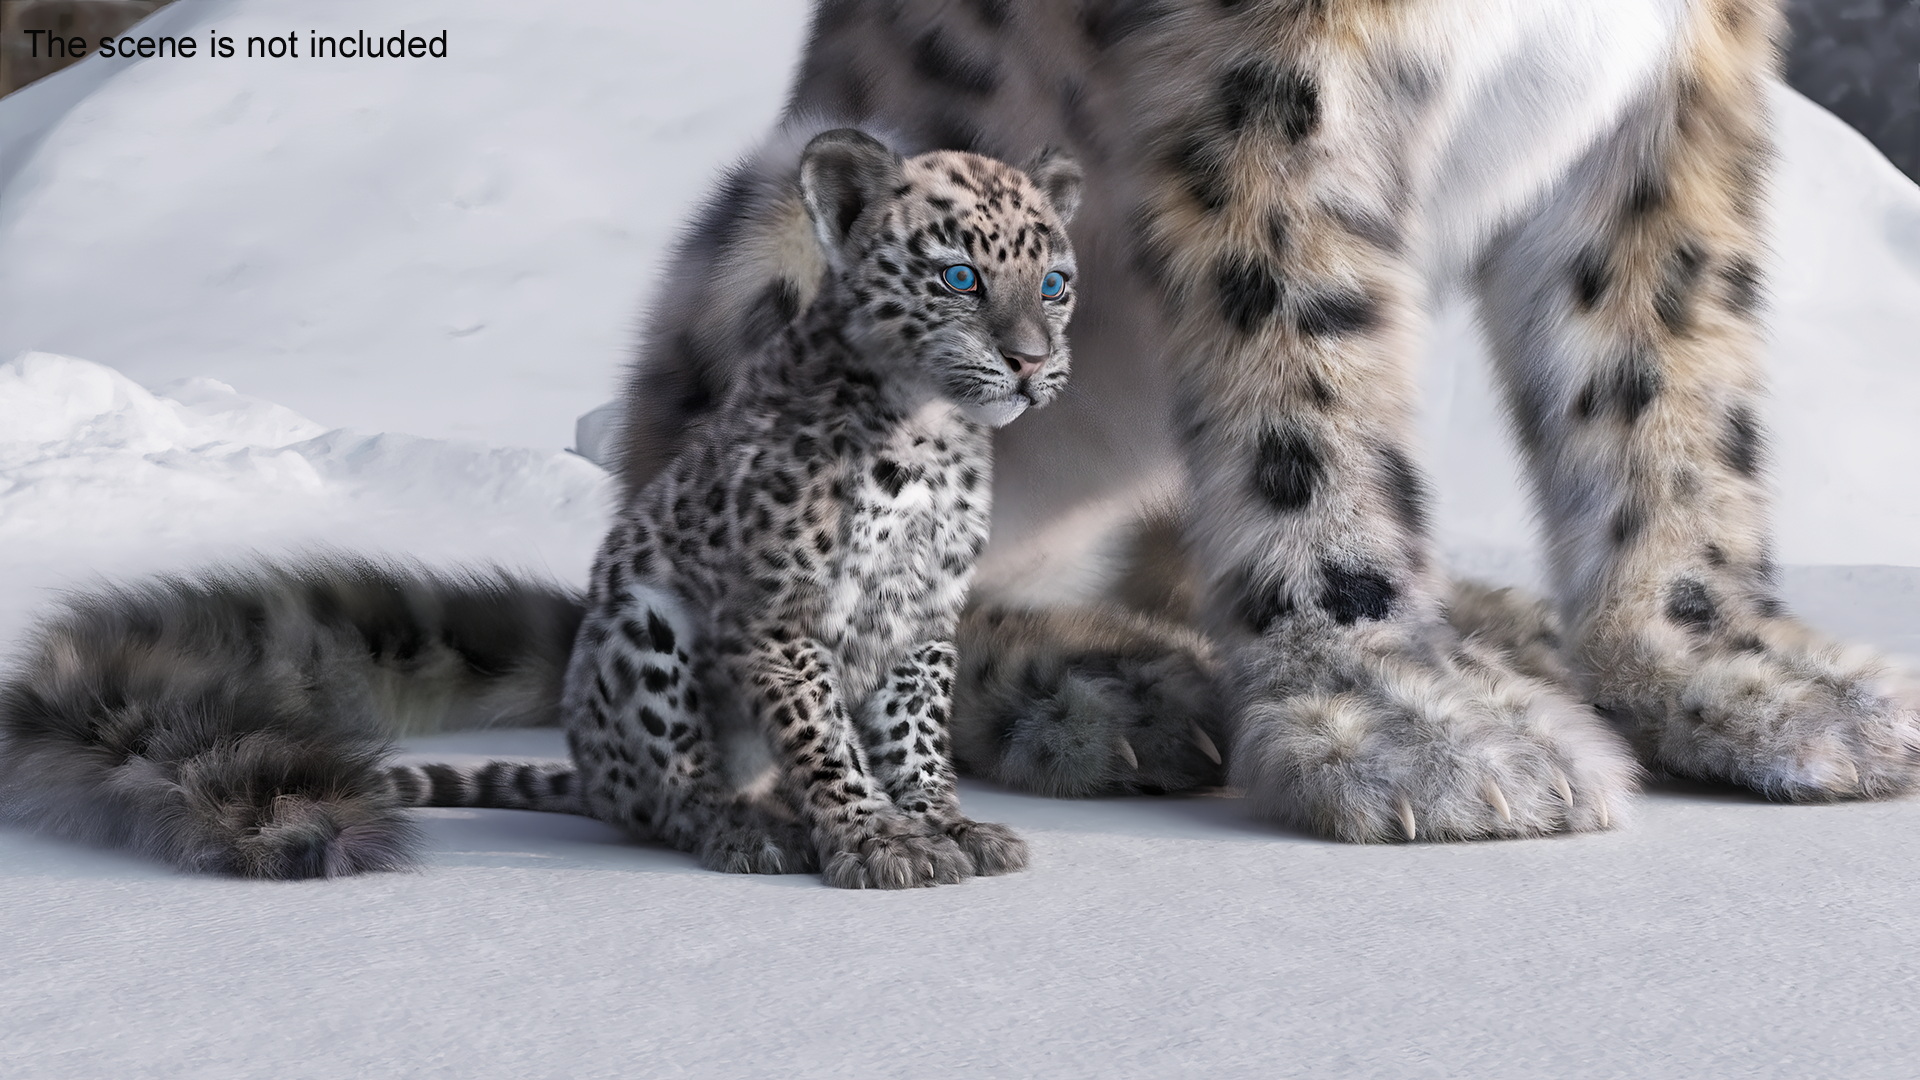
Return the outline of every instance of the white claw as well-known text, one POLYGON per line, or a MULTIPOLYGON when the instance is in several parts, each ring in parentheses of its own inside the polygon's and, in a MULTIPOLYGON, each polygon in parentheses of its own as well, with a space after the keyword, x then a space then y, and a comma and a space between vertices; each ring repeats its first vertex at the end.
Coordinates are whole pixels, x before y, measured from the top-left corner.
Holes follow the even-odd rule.
POLYGON ((1503 823, 1512 823, 1512 815, 1510 807, 1503 792, 1495 782, 1490 779, 1483 784, 1483 795, 1488 803, 1492 806, 1503 823))
POLYGON ((1223 759, 1216 745, 1204 730, 1198 725, 1197 721, 1190 721, 1190 738, 1199 749, 1216 765, 1223 764, 1223 759))
POLYGON ((1411 805, 1406 798, 1402 796, 1397 803, 1397 812, 1407 841, 1411 842, 1415 840, 1417 836, 1416 822, 1411 805))
POLYGON ((1573 795, 1569 781, 1564 774, 1556 770, 1554 776, 1556 789, 1559 795, 1568 808, 1573 807, 1573 795))
POLYGON ((1130 768, 1137 770, 1140 766, 1134 750, 1124 737, 1118 737, 1118 748, 1122 758, 1126 761, 1130 768))
POLYGON ((1604 801, 1601 801, 1598 806, 1599 824, 1601 829, 1605 830, 1610 828, 1610 816, 1604 801))

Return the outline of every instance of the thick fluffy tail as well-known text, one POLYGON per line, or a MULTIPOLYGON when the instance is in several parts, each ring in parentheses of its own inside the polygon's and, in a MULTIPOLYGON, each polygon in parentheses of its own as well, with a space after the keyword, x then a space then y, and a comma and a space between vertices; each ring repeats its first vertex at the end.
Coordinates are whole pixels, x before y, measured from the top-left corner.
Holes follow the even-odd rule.
POLYGON ((578 795, 578 775, 572 764, 563 762, 522 762, 492 761, 476 766, 441 764, 407 764, 390 766, 385 773, 399 805, 413 807, 470 807, 578 814, 585 813, 578 795))
POLYGON ((22 655, 0 682, 0 820, 137 851, 187 869, 272 878, 328 876, 401 867, 411 860, 415 835, 385 764, 392 737, 409 732, 556 722, 561 680, 581 609, 577 598, 559 589, 499 574, 450 575, 347 559, 327 559, 294 566, 225 570, 74 596, 32 634, 22 655))

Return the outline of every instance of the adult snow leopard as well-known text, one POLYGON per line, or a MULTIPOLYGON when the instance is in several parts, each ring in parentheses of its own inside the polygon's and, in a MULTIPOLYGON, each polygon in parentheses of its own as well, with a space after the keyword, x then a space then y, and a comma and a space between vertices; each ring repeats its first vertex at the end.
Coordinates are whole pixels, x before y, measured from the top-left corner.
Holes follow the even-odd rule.
POLYGON ((759 332, 757 310, 798 277, 766 243, 764 171, 810 126, 851 121, 895 129, 907 143, 1015 156, 1052 143, 1076 153, 1091 178, 1074 234, 1081 264, 1077 393, 1050 422, 1001 438, 995 541, 967 624, 955 743, 964 768, 1058 794, 1187 789, 1221 777, 1183 732, 1224 706, 1234 730, 1231 776, 1264 816, 1347 840, 1502 837, 1609 826, 1636 783, 1636 762, 1792 799, 1880 797, 1910 790, 1920 772, 1920 692, 1869 655, 1839 650, 1788 616, 1775 593, 1758 365, 1769 143, 1764 91, 1776 67, 1780 14, 1772 0, 833 0, 819 4, 779 135, 715 194, 684 247, 634 370, 619 469, 629 484, 643 483, 679 430, 732 378, 725 359, 759 332), (1545 532, 1557 610, 1552 619, 1503 594, 1451 589, 1435 565, 1410 420, 1424 301, 1455 284, 1475 299, 1545 532))
MULTIPOLYGON (((1839 650, 1788 617, 1774 592, 1758 358, 1769 145, 1764 89, 1775 68, 1779 10, 1765 0, 822 0, 780 129, 722 184, 682 241, 634 368, 617 466, 629 490, 644 486, 739 376, 731 361, 777 333, 820 273, 791 244, 793 162, 813 132, 850 124, 887 132, 901 150, 956 147, 1018 161, 1046 144, 1067 148, 1088 170, 1075 237, 1077 390, 1041 425, 1012 427, 998 443, 994 535, 961 636, 953 747, 961 767, 1051 794, 1187 790, 1229 778, 1192 732, 1231 725, 1231 775, 1263 816, 1348 840, 1479 838, 1605 827, 1620 820, 1641 762, 1790 799, 1881 797, 1910 790, 1920 773, 1920 694, 1869 656, 1839 650), (1546 535, 1556 612, 1447 583, 1435 565, 1410 417, 1423 300, 1451 284, 1475 298, 1546 535)), ((108 734, 131 708, 164 718, 142 729, 164 748, 220 710, 242 707, 251 736, 199 765, 225 795, 176 813, 232 823, 205 861, 282 874, 370 868, 404 821, 365 792, 388 790, 341 711, 431 707, 433 724, 552 721, 574 606, 522 583, 392 576, 343 592, 316 572, 308 601, 358 606, 368 660, 415 675, 376 681, 367 699, 287 692, 269 664, 196 699, 164 670, 68 726, 108 734)), ((40 766, 27 816, 126 830, 125 790, 60 760, 40 766)), ((201 628, 271 660, 280 646, 271 616, 209 592, 201 628)), ((48 664, 76 673, 113 649, 100 631, 48 664)), ((128 604, 94 599, 101 628, 128 604)), ((19 784, 18 737, 0 782, 19 784)))

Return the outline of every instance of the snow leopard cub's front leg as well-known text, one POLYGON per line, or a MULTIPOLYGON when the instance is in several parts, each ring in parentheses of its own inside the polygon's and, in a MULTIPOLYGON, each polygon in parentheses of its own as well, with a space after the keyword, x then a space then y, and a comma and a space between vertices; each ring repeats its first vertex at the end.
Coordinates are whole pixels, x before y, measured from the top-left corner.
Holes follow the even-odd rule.
POLYGON ((907 813, 896 803, 872 770, 840 688, 834 658, 828 649, 813 639, 802 638, 784 643, 769 642, 743 660, 741 683, 770 737, 783 773, 780 785, 810 830, 827 884, 844 888, 900 888, 957 883, 977 872, 971 856, 926 817, 907 813))
POLYGON ((889 672, 861 706, 857 718, 872 773, 898 807, 921 818, 959 844, 981 876, 1019 871, 1029 863, 1026 843, 1005 826, 972 821, 961 812, 957 796, 948 729, 956 669, 956 653, 951 641, 935 640, 917 646, 889 672))
POLYGON ((1888 796, 1920 784, 1920 687, 1865 650, 1846 650, 1788 617, 1777 599, 1760 408, 1763 392, 1760 274, 1765 176, 1770 155, 1766 103, 1780 25, 1769 5, 1735 0, 1716 9, 1699 4, 1674 65, 1648 101, 1578 166, 1558 197, 1495 244, 1478 281, 1505 390, 1541 500, 1573 663, 1586 694, 1628 733, 1649 763, 1681 775, 1743 784, 1771 797, 1798 800, 1888 796))

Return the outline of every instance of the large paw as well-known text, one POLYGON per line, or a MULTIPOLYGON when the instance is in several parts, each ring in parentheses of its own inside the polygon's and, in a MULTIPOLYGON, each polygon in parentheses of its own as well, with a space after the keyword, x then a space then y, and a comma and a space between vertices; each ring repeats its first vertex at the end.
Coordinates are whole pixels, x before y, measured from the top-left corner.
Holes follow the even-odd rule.
POLYGON ((1023 870, 1029 865, 1029 852, 1025 841, 1009 828, 1001 824, 975 822, 964 817, 943 823, 942 828, 946 835, 956 842, 972 861, 977 875, 991 876, 1023 870))
POLYGON ((871 817, 863 835, 836 838, 821 847, 822 875, 828 885, 841 888, 900 889, 959 883, 977 872, 972 859, 953 839, 906 818, 871 817))
POLYGON ((1631 730, 1644 755, 1653 763, 1679 775, 1739 783, 1772 798, 1799 801, 1886 797, 1910 791, 1920 782, 1920 684, 1889 667, 1870 650, 1844 648, 1824 640, 1793 620, 1776 617, 1691 629, 1651 621, 1632 636, 1632 658, 1595 678, 1594 698, 1631 730))
POLYGON ((1233 680, 1242 708, 1232 774, 1261 816, 1347 841, 1455 840, 1603 829, 1620 822, 1639 773, 1626 747, 1593 710, 1512 668, 1503 654, 1439 627, 1410 629, 1388 624, 1341 627, 1300 620, 1242 649, 1233 680))
POLYGON ((1053 797, 1175 793, 1220 786, 1226 781, 1221 749, 1227 742, 1216 667, 1203 640, 1122 612, 1092 610, 1009 612, 978 624, 964 642, 952 726, 955 760, 961 771, 1053 797))
POLYGON ((698 844, 697 856, 702 865, 711 870, 728 873, 783 874, 813 872, 820 865, 804 828, 744 809, 735 809, 724 817, 698 844))

